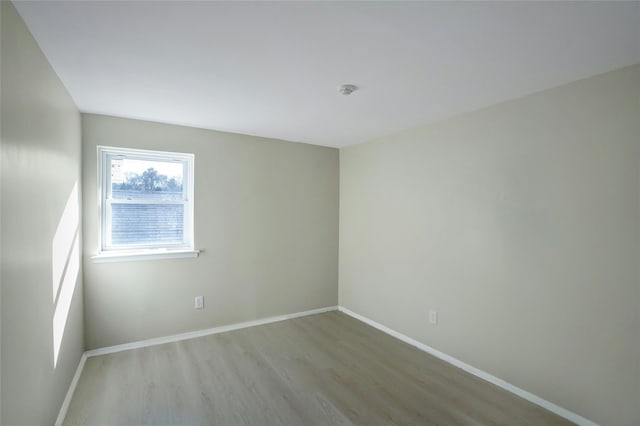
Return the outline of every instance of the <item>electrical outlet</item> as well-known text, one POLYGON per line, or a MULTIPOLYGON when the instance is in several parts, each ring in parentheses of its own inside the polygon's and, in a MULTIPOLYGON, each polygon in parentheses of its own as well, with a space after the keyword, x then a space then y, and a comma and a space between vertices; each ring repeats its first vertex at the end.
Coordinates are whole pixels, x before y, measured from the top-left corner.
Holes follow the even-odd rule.
POLYGON ((204 309, 204 297, 202 296, 197 296, 195 297, 194 308, 197 309, 204 309))
POLYGON ((430 310, 429 313, 429 320, 431 324, 437 325, 438 321, 438 312, 434 310, 430 310))

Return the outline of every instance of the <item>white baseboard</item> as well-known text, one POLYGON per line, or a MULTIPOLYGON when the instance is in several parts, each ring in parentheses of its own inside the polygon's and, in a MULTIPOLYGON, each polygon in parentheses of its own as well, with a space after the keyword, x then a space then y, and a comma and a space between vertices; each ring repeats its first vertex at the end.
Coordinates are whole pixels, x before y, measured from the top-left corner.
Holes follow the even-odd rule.
POLYGON ((548 410, 581 426, 597 426, 599 425, 575 413, 513 385, 501 379, 429 346, 407 336, 348 309, 340 305, 338 310, 346 314, 402 341, 447 362, 463 370, 531 402, 548 410))
POLYGON ((295 313, 276 316, 234 324, 227 325, 201 330, 162 337, 155 338, 112 346, 86 351, 85 353, 87 357, 108 354, 133 349, 147 347, 199 337, 216 334, 250 327, 267 324, 300 317, 338 310, 338 306, 327 307, 295 313))
POLYGON ((87 357, 86 353, 82 353, 78 366, 74 375, 62 404, 57 418, 54 425, 57 426, 61 426, 63 424, 68 410, 74 393, 83 370, 87 357))
POLYGON ((511 384, 501 379, 407 336, 352 311, 342 306, 333 306, 323 308, 283 315, 195 331, 123 344, 86 351, 82 356, 60 410, 55 426, 62 426, 76 387, 86 361, 88 357, 113 353, 133 349, 152 346, 231 331, 311 315, 338 310, 419 349, 447 362, 463 370, 563 417, 581 426, 598 426, 597 424, 581 416, 511 384))

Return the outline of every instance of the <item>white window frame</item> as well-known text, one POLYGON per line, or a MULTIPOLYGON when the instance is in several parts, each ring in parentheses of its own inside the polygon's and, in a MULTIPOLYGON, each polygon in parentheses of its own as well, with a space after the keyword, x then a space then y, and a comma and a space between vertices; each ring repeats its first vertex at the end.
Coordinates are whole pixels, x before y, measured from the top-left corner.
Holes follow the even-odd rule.
POLYGON ((93 257, 94 262, 101 262, 131 260, 141 260, 156 258, 196 257, 200 251, 194 249, 194 154, 136 149, 104 146, 97 146, 98 160, 98 216, 99 222, 98 255, 93 257), (183 222, 183 241, 179 243, 114 245, 111 241, 111 205, 116 204, 171 204, 184 205, 183 222), (112 187, 111 182, 111 160, 119 158, 183 163, 183 190, 184 198, 180 200, 114 200, 111 196, 112 187))

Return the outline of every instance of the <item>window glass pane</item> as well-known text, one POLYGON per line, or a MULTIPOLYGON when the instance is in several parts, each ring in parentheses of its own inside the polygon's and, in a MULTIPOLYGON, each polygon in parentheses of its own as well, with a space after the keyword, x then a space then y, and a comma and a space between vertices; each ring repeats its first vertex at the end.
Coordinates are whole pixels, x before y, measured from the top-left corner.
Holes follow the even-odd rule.
POLYGON ((148 244, 163 243, 161 244, 182 243, 184 231, 183 227, 184 205, 180 204, 124 204, 112 203, 112 245, 148 244))
POLYGON ((183 163, 179 162, 145 160, 122 158, 124 159, 111 158, 111 176, 112 198, 119 199, 180 200, 184 199, 183 192, 183 163))

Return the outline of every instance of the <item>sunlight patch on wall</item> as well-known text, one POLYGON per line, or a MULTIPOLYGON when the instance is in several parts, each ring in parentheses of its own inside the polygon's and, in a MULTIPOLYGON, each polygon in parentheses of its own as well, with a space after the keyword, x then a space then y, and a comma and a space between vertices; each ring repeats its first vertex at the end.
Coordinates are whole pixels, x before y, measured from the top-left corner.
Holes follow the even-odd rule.
POLYGON ((80 264, 79 206, 78 185, 77 180, 70 194, 52 242, 52 278, 54 311, 52 323, 53 333, 53 356, 54 368, 56 367, 68 318, 72 300, 79 274, 80 264))
POLYGON ((78 183, 76 182, 68 199, 52 242, 52 271, 53 301, 56 299, 63 274, 79 223, 79 212, 78 183))

